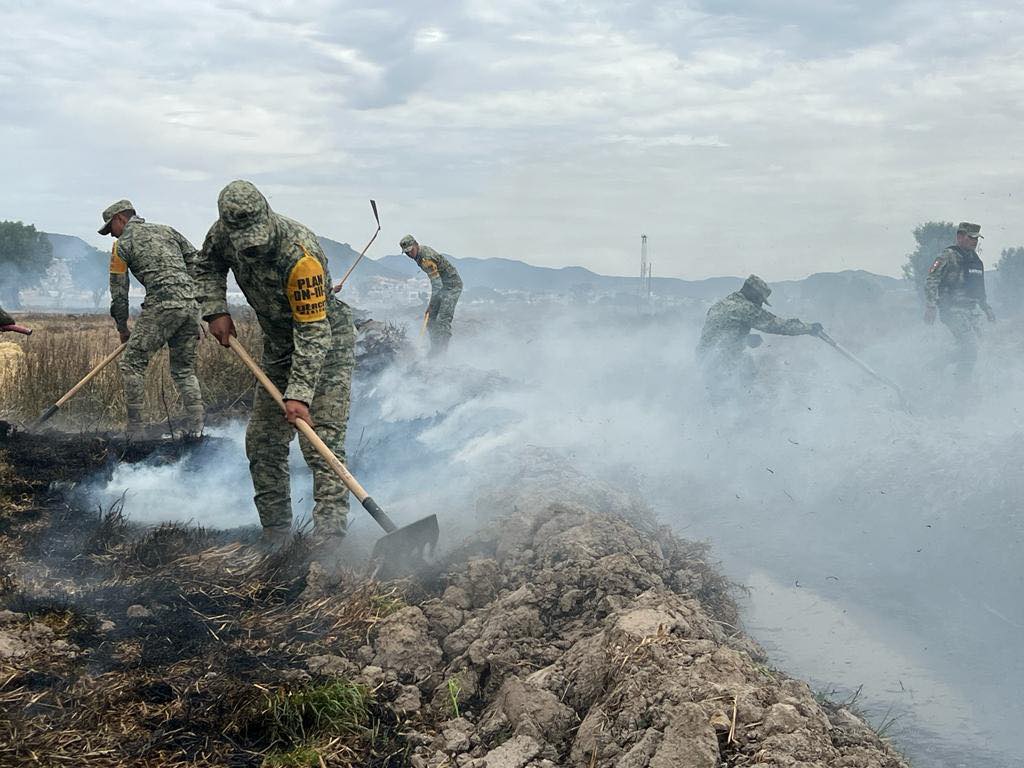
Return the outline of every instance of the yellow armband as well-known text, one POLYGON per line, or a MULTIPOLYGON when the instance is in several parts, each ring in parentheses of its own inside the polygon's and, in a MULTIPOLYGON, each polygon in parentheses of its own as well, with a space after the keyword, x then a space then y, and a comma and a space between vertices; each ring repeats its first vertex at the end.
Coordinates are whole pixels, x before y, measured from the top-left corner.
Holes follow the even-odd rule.
POLYGON ((303 256, 292 269, 288 279, 287 292, 293 318, 296 322, 303 323, 320 321, 326 319, 326 278, 322 264, 303 249, 303 256))
POLYGON ((427 273, 429 279, 433 280, 439 276, 439 270, 436 263, 432 260, 428 259, 423 259, 421 264, 422 269, 427 273))
POLYGON ((119 275, 127 273, 128 267, 126 263, 118 254, 118 242, 115 240, 113 244, 109 270, 110 273, 119 275))

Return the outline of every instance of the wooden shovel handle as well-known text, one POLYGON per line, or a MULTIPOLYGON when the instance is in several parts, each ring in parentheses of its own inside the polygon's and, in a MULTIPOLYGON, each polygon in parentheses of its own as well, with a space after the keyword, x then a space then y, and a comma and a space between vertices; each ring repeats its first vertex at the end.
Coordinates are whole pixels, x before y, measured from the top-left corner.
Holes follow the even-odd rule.
MULTIPOLYGON (((302 419, 296 419, 295 428, 308 440, 359 501, 387 531, 391 532, 397 527, 369 495, 357 480, 318 435, 310 424, 302 419)), ((272 398, 285 410, 285 403, 281 392, 253 359, 242 344, 233 336, 229 336, 229 344, 232 349, 249 369, 272 398)))
POLYGON ((127 346, 127 342, 124 342, 100 361, 94 368, 53 405, 57 408, 61 407, 65 403, 123 352, 127 346))

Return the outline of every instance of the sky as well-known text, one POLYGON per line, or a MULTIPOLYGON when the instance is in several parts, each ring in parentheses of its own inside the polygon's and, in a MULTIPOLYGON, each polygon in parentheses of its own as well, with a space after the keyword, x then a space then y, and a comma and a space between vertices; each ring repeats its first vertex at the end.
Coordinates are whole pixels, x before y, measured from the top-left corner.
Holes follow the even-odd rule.
POLYGON ((404 233, 458 257, 507 257, 547 266, 581 265, 605 274, 634 274, 638 269, 641 233, 647 233, 654 275, 693 278, 757 272, 769 279, 799 278, 813 272, 860 268, 895 276, 914 245, 911 229, 924 220, 977 221, 983 226, 982 257, 994 264, 1002 248, 1024 244, 1024 151, 1018 138, 1024 113, 1024 17, 1016 2, 758 0, 707 2, 484 0, 374 4, 323 0, 109 3, 7 0, 0 40, 0 217, 109 246, 96 232, 104 206, 127 196, 146 219, 174 225, 198 245, 216 216, 217 191, 234 178, 248 178, 264 191, 275 210, 303 222, 320 234, 361 248, 375 229, 367 200, 379 203, 384 229, 370 256, 395 252, 404 233))

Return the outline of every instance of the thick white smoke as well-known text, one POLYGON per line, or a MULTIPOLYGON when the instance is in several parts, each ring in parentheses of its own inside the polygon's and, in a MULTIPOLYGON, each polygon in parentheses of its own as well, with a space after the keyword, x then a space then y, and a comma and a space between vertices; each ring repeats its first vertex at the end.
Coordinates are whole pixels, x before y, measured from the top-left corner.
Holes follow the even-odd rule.
MULTIPOLYGON (((448 539, 457 539, 475 525, 474 499, 522 471, 511 463, 526 445, 552 449, 589 474, 625 483, 685 536, 710 539, 729 576, 753 588, 745 603, 749 624, 781 665, 822 687, 849 690, 865 685, 862 701, 879 721, 888 709, 902 717, 893 730, 919 766, 950 765, 967 750, 992 749, 991 765, 1007 765, 1016 748, 1013 725, 1024 712, 1005 692, 1024 679, 1023 663, 1012 652, 1024 619, 1021 560, 1020 390, 1019 342, 1006 322, 988 329, 973 388, 958 389, 937 360, 951 347, 946 329, 922 325, 912 293, 845 303, 805 296, 779 297, 777 311, 823 322, 834 337, 906 390, 913 412, 902 411, 895 395, 816 338, 768 336, 753 354, 760 376, 752 397, 725 407, 710 407, 693 355, 704 308, 690 305, 647 318, 630 307, 513 305, 460 306, 455 339, 443 364, 410 357, 356 388, 348 444, 351 468, 400 525, 435 512, 448 539), (946 744, 932 734, 947 730, 946 744)), ((127 492, 126 510, 138 523, 177 518, 217 527, 257 523, 238 425, 223 431, 220 448, 185 465, 121 467, 96 497, 105 503, 127 492)), ((294 448, 293 496, 298 516, 308 511, 309 479, 294 448)), ((374 523, 353 504, 352 533, 368 538, 377 535, 374 523)))

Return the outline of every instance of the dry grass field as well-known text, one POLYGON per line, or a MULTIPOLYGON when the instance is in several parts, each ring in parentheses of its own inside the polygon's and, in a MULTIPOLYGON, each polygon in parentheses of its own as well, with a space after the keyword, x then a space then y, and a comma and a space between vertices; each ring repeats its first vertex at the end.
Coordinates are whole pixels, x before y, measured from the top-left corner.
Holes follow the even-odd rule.
MULTIPOLYGON (((101 315, 18 314, 19 322, 34 329, 32 337, 9 333, 0 335, 0 419, 28 424, 71 388, 120 343, 112 319, 101 315)), ((209 336, 200 339, 197 369, 209 415, 214 417, 251 401, 254 380, 238 359, 209 336)), ((111 429, 123 425, 125 416, 121 379, 115 360, 62 407, 50 423, 72 430, 111 429)), ((146 418, 154 423, 174 419, 181 413, 178 395, 169 376, 167 349, 154 357, 147 374, 146 418)), ((257 356, 261 345, 259 327, 252 318, 241 313, 235 318, 240 340, 257 356)))

